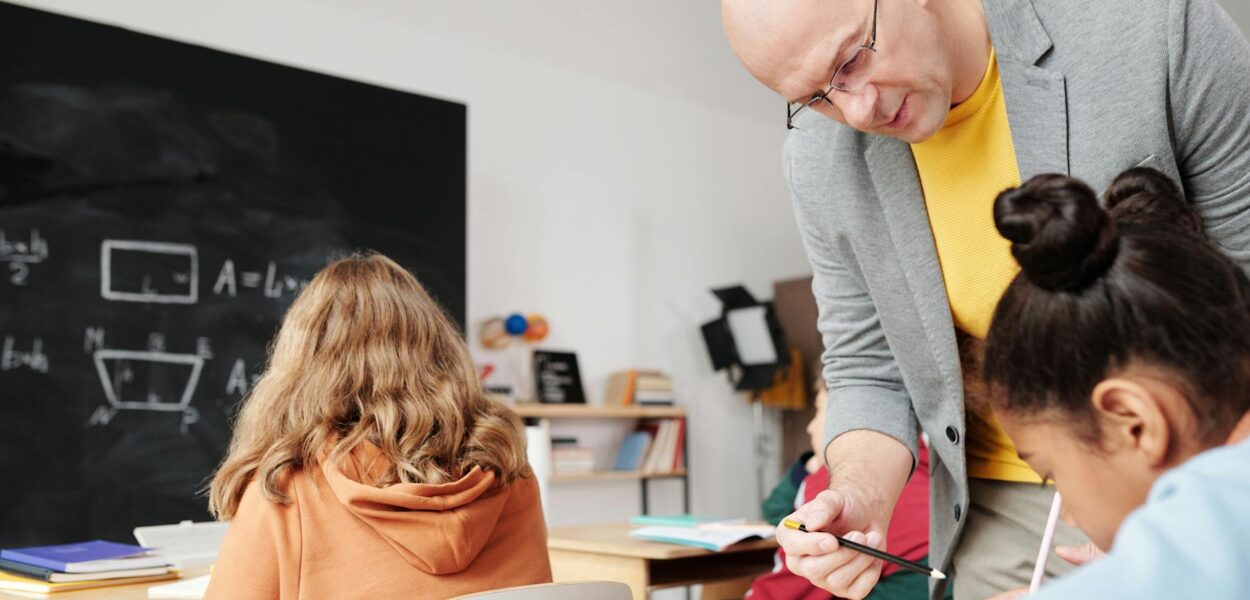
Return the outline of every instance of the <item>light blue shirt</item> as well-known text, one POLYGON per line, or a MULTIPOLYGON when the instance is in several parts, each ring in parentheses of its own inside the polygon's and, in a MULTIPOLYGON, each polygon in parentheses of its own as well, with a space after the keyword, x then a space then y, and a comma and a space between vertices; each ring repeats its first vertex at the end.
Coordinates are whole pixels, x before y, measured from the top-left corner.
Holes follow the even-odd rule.
POLYGON ((1129 515, 1117 533, 1113 550, 1103 558, 1044 586, 1028 600, 1091 599, 1161 599, 1250 600, 1250 440, 1206 451, 1159 478, 1151 490, 1146 504, 1129 515))

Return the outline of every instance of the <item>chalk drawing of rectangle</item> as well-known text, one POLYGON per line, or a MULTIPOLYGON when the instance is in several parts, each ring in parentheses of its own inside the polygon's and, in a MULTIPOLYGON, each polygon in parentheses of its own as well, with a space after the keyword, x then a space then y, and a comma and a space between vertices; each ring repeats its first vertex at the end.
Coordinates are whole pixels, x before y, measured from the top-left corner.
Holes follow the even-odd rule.
POLYGON ((198 254, 195 245, 137 240, 120 240, 104 239, 101 248, 101 294, 106 300, 169 304, 195 304, 198 300, 198 254), (115 250, 187 257, 189 263, 187 289, 182 293, 163 293, 152 291, 123 291, 113 289, 113 254, 115 250))
POLYGON ((204 359, 198 355, 166 353, 162 352, 103 349, 94 352, 93 357, 99 378, 104 389, 107 400, 114 409, 130 409, 164 411, 182 411, 188 407, 197 385, 203 365, 204 359), (109 360, 127 360, 139 362, 149 362, 186 365, 192 367, 178 403, 163 402, 157 403, 121 401, 115 393, 105 362, 109 360))

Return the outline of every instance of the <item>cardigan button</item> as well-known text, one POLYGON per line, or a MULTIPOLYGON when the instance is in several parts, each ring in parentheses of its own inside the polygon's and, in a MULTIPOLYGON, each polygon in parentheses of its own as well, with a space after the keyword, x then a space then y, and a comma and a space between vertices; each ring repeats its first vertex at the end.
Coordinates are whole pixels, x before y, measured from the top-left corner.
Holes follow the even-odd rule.
POLYGON ((953 444, 958 444, 959 440, 959 434, 957 429, 952 426, 948 426, 945 431, 947 439, 953 444))

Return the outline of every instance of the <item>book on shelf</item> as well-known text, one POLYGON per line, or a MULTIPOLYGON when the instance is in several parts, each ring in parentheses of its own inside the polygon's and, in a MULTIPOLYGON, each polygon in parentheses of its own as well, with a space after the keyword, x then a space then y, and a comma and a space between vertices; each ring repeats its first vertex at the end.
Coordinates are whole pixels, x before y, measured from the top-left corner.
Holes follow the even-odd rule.
POLYGON ((552 455, 553 472, 560 474, 588 473, 594 470, 594 449, 574 446, 558 446, 553 448, 552 455))
POLYGON ((657 456, 661 451, 661 445, 665 443, 662 437, 664 430, 664 419, 647 419, 639 422, 638 426, 638 430, 647 432, 650 436, 651 442, 648 446, 643 458, 639 466, 639 470, 645 472, 653 472, 657 460, 657 456))
POLYGON ((629 369, 612 373, 608 378, 605 399, 605 405, 661 405, 665 406, 674 404, 674 391, 672 381, 668 376, 657 370, 629 369))
POLYGON ((666 375, 658 371, 636 371, 636 391, 663 392, 667 392, 671 394, 673 391, 673 385, 671 379, 666 375))
POLYGON ((634 431, 625 437, 618 452, 613 469, 620 471, 634 471, 639 470, 648 448, 652 441, 650 431, 634 431))
POLYGON ((687 424, 685 418, 675 419, 677 426, 677 432, 676 445, 672 469, 674 471, 683 471, 685 468, 685 446, 686 430, 687 424))
POLYGON ((632 405, 633 401, 637 375, 636 370, 625 370, 610 374, 607 381, 604 401, 604 405, 632 405))
POLYGON ((638 426, 640 431, 645 431, 651 435, 652 441, 646 451, 639 470, 650 473, 668 473, 683 470, 684 460, 685 430, 686 424, 684 418, 645 419, 638 426))
POLYGON ((672 391, 648 390, 640 390, 636 391, 634 398, 634 403, 639 405, 650 406, 670 406, 674 405, 674 397, 672 391))
POLYGON ((654 436, 654 442, 649 449, 647 455, 644 460, 641 470, 648 473, 654 473, 662 470, 663 457, 668 451, 670 433, 669 420, 666 419, 653 421, 657 430, 654 436))

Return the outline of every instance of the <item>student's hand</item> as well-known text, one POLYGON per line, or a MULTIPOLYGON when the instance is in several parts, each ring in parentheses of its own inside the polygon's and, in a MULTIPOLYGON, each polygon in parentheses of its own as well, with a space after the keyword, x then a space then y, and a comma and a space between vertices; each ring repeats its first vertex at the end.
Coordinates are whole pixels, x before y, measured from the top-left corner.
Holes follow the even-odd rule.
MULTIPOLYGON (((1065 560, 1077 566, 1081 566, 1098 559, 1105 555, 1100 549, 1091 542, 1078 546, 1056 546, 1055 553, 1065 560)), ((995 595, 987 600, 1014 600, 1027 597, 1029 588, 1019 588, 995 595)))
POLYGON ((1088 542, 1079 546, 1058 546, 1055 550, 1056 555, 1077 566, 1081 566, 1098 559, 1106 555, 1092 542, 1088 542))
POLYGON ((805 463, 805 469, 807 473, 814 473, 824 466, 824 460, 822 454, 816 453, 811 456, 805 463))
POLYGON ((843 536, 848 540, 884 550, 885 542, 883 521, 853 490, 831 489, 822 492, 787 518, 806 524, 807 533, 778 525, 777 540, 786 553, 786 566, 792 572, 808 579, 812 584, 837 596, 851 600, 859 600, 867 596, 880 577, 882 565, 880 560, 841 546, 832 533, 843 536))
POLYGON ((1029 593, 1028 587, 1024 587, 1000 593, 989 598, 986 600, 1014 600, 1026 598, 1029 593))

